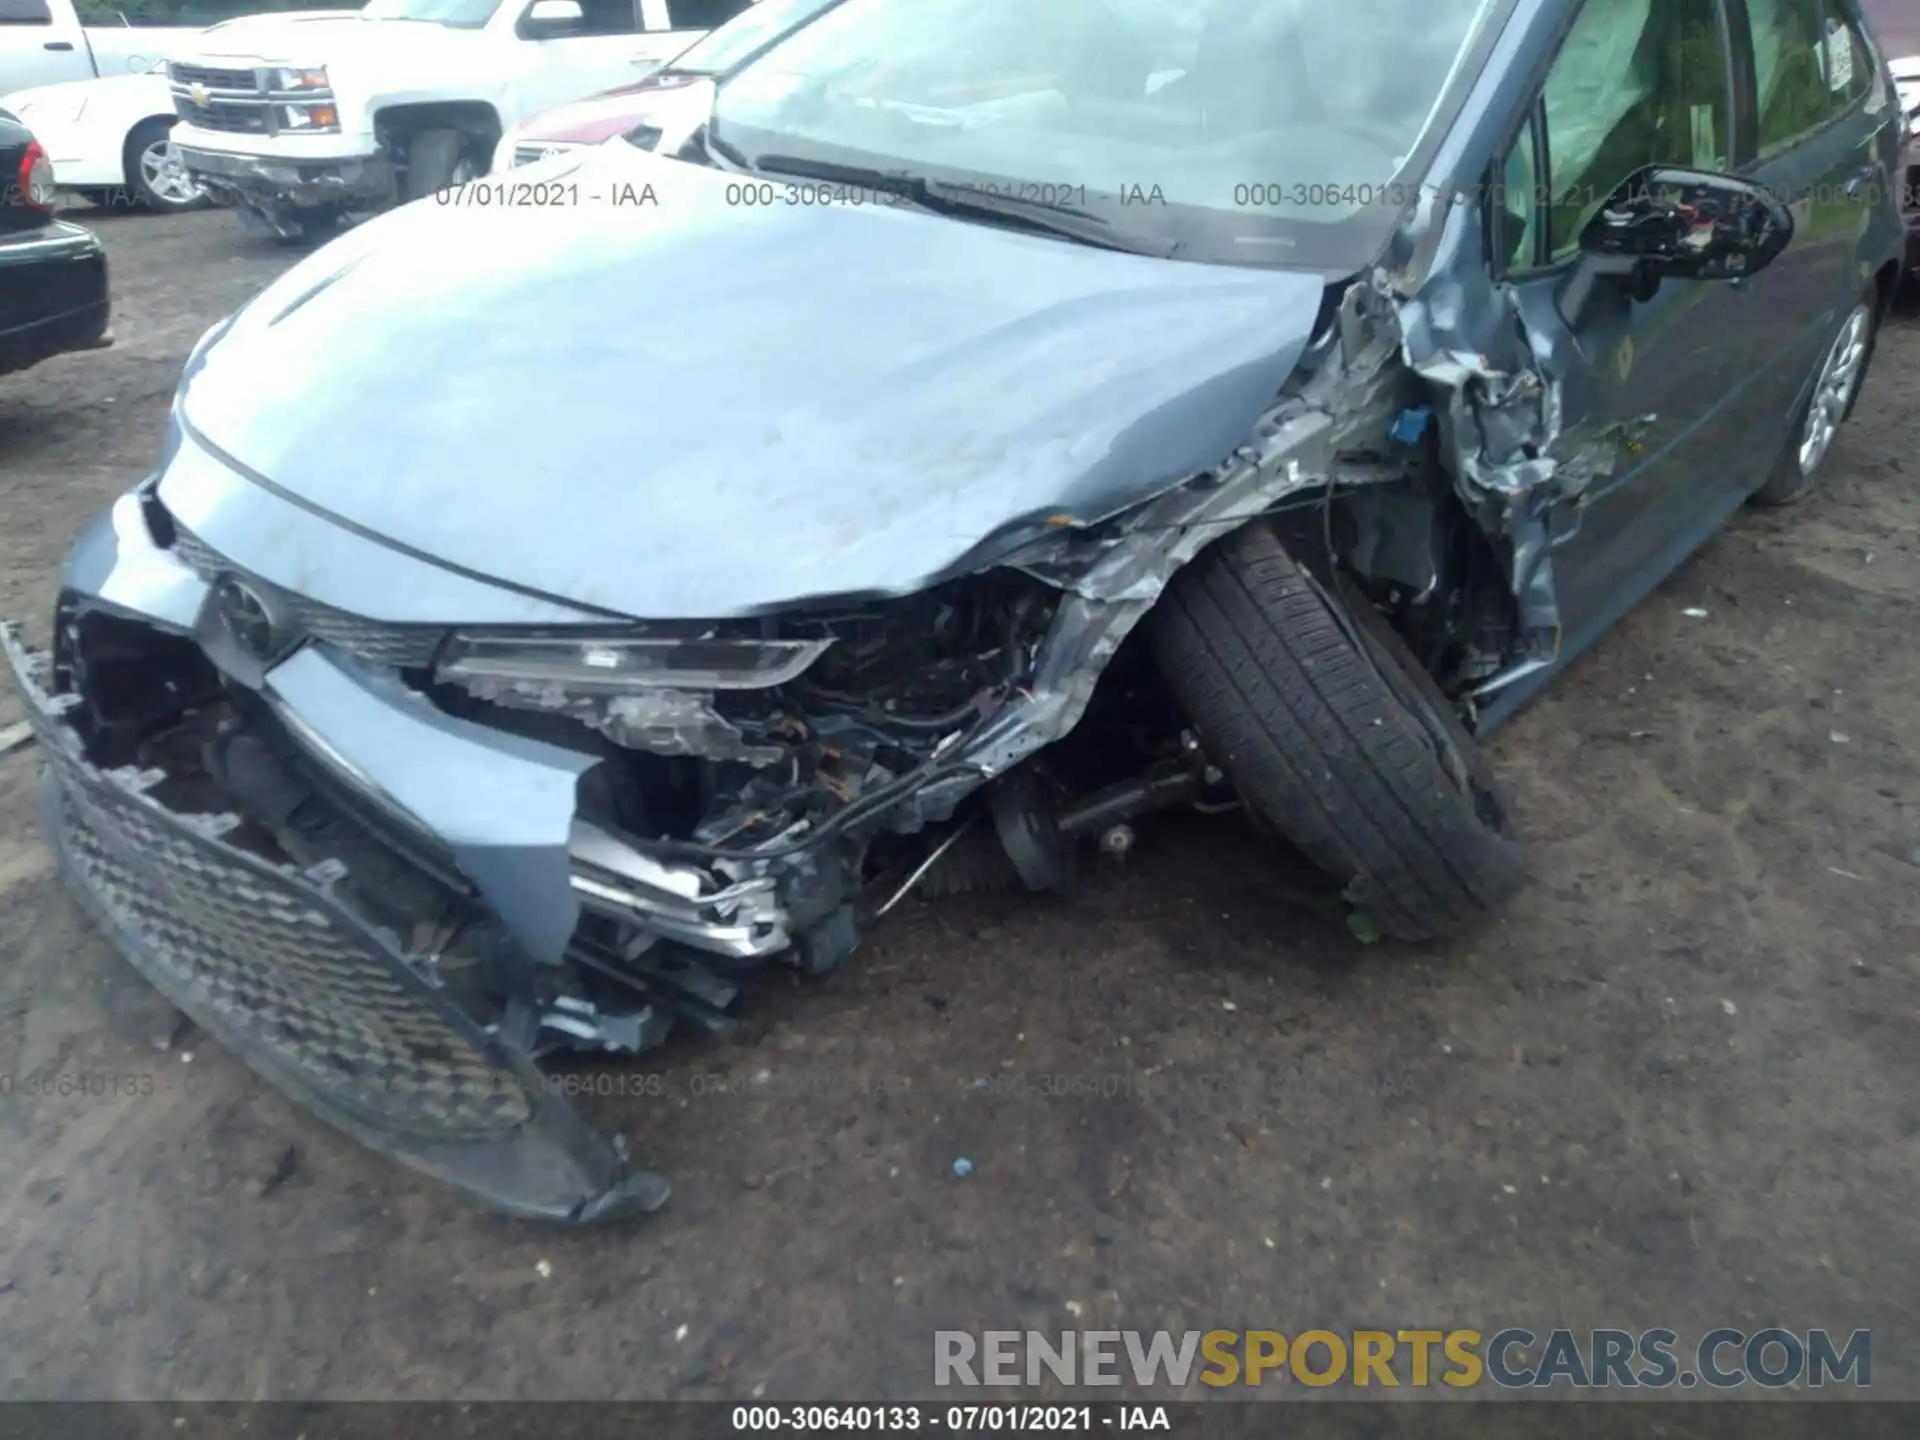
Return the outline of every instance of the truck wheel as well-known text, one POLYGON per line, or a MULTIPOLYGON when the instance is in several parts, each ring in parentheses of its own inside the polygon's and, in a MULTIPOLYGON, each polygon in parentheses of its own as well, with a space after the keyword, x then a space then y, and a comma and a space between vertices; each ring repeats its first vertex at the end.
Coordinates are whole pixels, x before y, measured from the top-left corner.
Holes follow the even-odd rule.
POLYGON ((201 208, 210 202, 205 191, 185 170, 173 156, 169 134, 175 121, 167 117, 151 117, 134 128, 126 143, 123 160, 129 194, 142 206, 157 213, 177 213, 201 208))
POLYGON ((1497 788, 1450 705, 1386 623, 1362 600, 1336 609, 1314 578, 1290 557, 1271 528, 1255 522, 1209 548, 1177 576, 1150 619, 1149 635, 1159 666, 1212 757, 1253 810, 1344 885, 1344 894, 1390 935, 1415 940, 1432 938, 1481 920, 1515 892, 1524 878, 1522 857, 1497 788))
POLYGON ((465 137, 459 132, 449 129, 432 129, 416 133, 409 143, 405 190, 406 200, 422 199, 441 190, 462 185, 476 178, 480 172, 468 151, 465 137))

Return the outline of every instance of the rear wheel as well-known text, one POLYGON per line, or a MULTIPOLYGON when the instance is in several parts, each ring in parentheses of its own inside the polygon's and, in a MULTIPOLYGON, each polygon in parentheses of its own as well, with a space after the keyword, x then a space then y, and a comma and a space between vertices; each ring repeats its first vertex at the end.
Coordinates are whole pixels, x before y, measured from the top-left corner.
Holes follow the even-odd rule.
POLYGON ((201 208, 209 202, 205 191, 189 174, 174 155, 170 138, 174 120, 166 117, 152 117, 140 123, 130 134, 124 150, 124 164, 129 195, 142 206, 157 213, 177 213, 201 208))
POLYGON ((1345 897, 1395 937, 1429 939, 1481 920, 1509 897, 1525 878, 1520 848, 1506 820, 1504 802, 1449 704, 1366 601, 1337 606, 1266 525, 1252 524, 1210 548, 1179 575, 1151 617, 1150 635, 1159 664, 1211 756, 1254 810, 1345 886, 1345 897))
POLYGON ((1800 500, 1813 489, 1840 426, 1850 413, 1869 364, 1877 332, 1877 291, 1870 286, 1843 323, 1825 354, 1812 389, 1770 477, 1751 498, 1761 506, 1781 506, 1800 500))

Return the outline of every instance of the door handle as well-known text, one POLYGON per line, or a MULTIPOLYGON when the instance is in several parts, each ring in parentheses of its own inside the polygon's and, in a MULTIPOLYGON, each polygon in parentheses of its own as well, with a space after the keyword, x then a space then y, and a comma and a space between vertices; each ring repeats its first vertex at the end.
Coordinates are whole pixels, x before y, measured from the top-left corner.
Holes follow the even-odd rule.
POLYGON ((1880 173, 1879 168, 1873 164, 1859 168, 1845 183, 1844 190, 1849 199, 1857 199, 1867 185, 1878 178, 1880 173))
POLYGON ((58 41, 44 42, 43 48, 48 51, 71 52, 75 48, 73 42, 58 41))

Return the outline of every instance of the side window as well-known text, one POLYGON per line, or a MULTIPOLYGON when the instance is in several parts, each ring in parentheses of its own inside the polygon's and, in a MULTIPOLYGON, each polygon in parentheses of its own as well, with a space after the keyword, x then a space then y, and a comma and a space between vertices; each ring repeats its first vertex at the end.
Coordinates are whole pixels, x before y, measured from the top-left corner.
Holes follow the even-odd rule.
POLYGON ((614 36, 640 33, 642 28, 636 0, 580 0, 583 12, 582 22, 577 34, 583 36, 614 36))
POLYGON ((1827 1, 1825 67, 1830 95, 1841 103, 1841 108, 1850 108, 1864 101, 1872 91, 1875 71, 1872 53, 1856 26, 1832 0, 1827 1))
POLYGON ((1519 273, 1536 268, 1541 258, 1540 236, 1544 194, 1538 161, 1539 109, 1537 105, 1509 151, 1502 173, 1493 188, 1493 209, 1499 272, 1519 273))
POLYGON ((1760 157, 1766 159, 1791 147, 1862 98, 1871 82, 1871 65, 1858 38, 1832 14, 1828 0, 1748 0, 1757 84, 1760 157))
POLYGON ((718 28, 749 7, 749 0, 668 0, 667 6, 671 30, 707 31, 718 28))
POLYGON ((51 25, 52 17, 47 0, 0 0, 0 25, 51 25))
MULTIPOLYGON (((1730 164, 1730 71, 1718 0, 1586 0, 1544 82, 1538 114, 1541 136, 1537 172, 1530 177, 1513 155, 1505 166, 1504 207, 1519 214, 1521 236, 1543 235, 1546 263, 1558 263, 1576 252, 1580 231, 1608 197, 1638 169, 1660 164, 1724 172, 1730 164)), ((1514 268, 1524 265, 1531 245, 1516 241, 1514 268)))

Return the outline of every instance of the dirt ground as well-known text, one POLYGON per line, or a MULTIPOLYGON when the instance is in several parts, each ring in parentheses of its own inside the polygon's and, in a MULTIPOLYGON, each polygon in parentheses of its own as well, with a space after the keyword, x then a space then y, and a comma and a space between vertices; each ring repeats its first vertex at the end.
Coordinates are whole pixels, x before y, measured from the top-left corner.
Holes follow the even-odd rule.
MULTIPOLYGON (((1003 896, 902 905, 840 976, 767 986, 744 1041, 678 1045, 659 1062, 666 1095, 620 1102, 637 1150, 677 1183, 668 1209, 636 1226, 579 1234, 495 1219, 336 1138, 199 1036, 163 1054, 108 1021, 111 956, 57 885, 33 821, 34 754, 0 758, 0 1073, 18 1081, 0 1099, 0 1397, 347 1397, 896 1398, 931 1394, 935 1329, 1669 1326, 1691 1339, 1712 1325, 1873 1328, 1876 1393, 1920 1395, 1914 1340, 1920 1292, 1920 656, 1919 321, 1892 327, 1823 488, 1794 513, 1742 516, 1494 743, 1532 849, 1536 880, 1491 930, 1440 948, 1358 945, 1333 923, 1275 900, 1270 856, 1232 817, 1149 823, 1128 866, 1058 903, 1003 896), (150 1095, 24 1094, 29 1073, 149 1077, 150 1095), (1093 1095, 1049 1095, 1051 1075, 1093 1095)), ((0 381, 0 610, 44 625, 57 563, 75 527, 148 469, 180 364, 200 332, 290 262, 216 215, 89 217, 111 248, 118 344, 0 381)))

